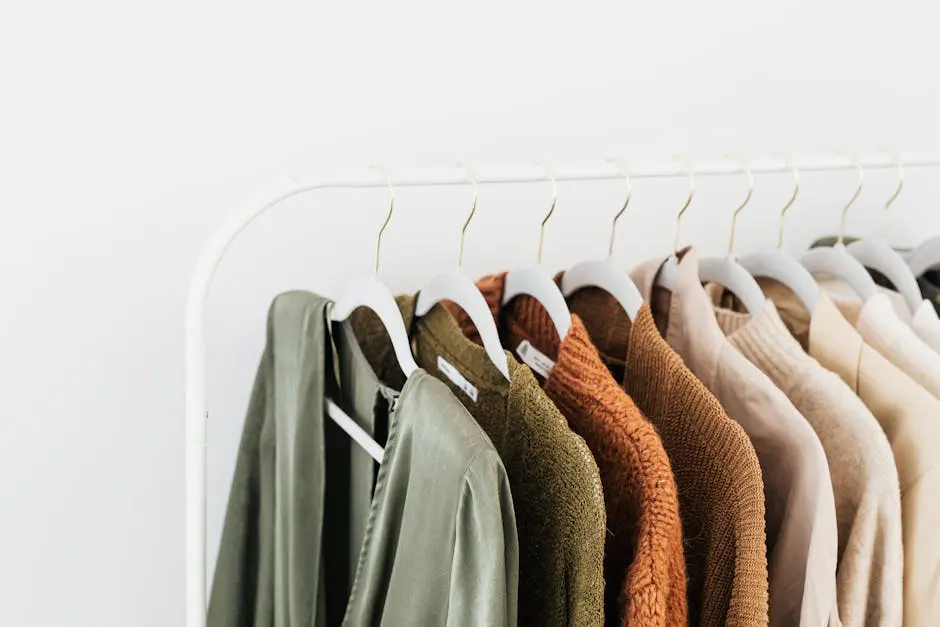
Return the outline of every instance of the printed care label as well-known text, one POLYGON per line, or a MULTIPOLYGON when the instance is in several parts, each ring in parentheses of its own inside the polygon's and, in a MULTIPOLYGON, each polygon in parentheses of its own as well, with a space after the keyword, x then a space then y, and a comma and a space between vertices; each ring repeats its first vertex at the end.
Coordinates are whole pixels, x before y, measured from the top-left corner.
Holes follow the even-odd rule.
POLYGON ((454 385, 462 390, 473 402, 477 402, 478 398, 478 390, 452 365, 438 355, 437 362, 437 367, 454 385))
POLYGON ((533 346, 528 340, 523 340, 517 347, 516 352, 523 362, 533 370, 544 378, 547 378, 555 365, 555 362, 533 346))

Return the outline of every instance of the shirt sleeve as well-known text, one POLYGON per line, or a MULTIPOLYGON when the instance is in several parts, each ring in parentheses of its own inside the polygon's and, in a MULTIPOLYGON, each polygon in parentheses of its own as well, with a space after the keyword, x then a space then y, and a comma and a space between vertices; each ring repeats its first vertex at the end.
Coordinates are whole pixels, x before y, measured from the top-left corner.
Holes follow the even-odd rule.
POLYGON ((265 559, 264 535, 261 528, 263 510, 267 509, 262 488, 262 452, 266 429, 268 410, 267 382, 269 374, 270 356, 266 350, 256 376, 240 442, 222 533, 209 602, 207 621, 208 627, 255 627, 255 618, 271 611, 273 600, 272 591, 260 584, 259 572, 265 559))
POLYGON ((452 627, 486 625, 497 627, 516 627, 518 611, 518 542, 515 515, 506 471, 496 452, 491 450, 477 455, 469 465, 462 484, 457 510, 454 562, 452 566, 447 625, 452 627))

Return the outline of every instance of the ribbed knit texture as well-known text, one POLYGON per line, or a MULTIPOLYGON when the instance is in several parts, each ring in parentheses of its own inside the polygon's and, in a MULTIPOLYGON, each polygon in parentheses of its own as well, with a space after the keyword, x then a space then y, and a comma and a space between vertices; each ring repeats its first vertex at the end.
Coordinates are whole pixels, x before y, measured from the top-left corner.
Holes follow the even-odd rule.
MULTIPOLYGON (((414 320, 415 297, 399 296, 396 300, 411 334, 416 360, 420 366, 449 386, 489 437, 507 470, 516 517, 519 549, 518 625, 560 627, 602 626, 604 621, 604 593, 603 562, 606 518, 599 470, 583 439, 571 431, 561 413, 549 399, 528 368, 522 366, 507 352, 510 380, 506 380, 489 359, 483 348, 465 337, 456 321, 443 306, 435 306, 424 318, 414 320), (441 356, 479 390, 475 402, 437 367, 441 356)), ((382 380, 396 387, 403 380, 385 330, 373 313, 362 308, 353 314, 353 325, 365 356, 382 380)))
MULTIPOLYGON (((668 457, 657 433, 606 368, 578 316, 572 316, 571 328, 561 341, 550 317, 536 299, 521 295, 500 312, 505 278, 505 273, 482 278, 477 284, 499 323, 503 345, 514 350, 523 339, 556 362, 542 386, 550 399, 558 406, 573 431, 583 437, 594 455, 602 481, 607 514, 607 534, 605 550, 606 623, 636 626, 685 626, 687 622, 686 581, 678 494, 668 457)), ((447 304, 468 337, 479 343, 478 331, 467 314, 453 303, 447 304)))
MULTIPOLYGON (((766 302, 764 311, 755 316, 716 306, 716 319, 732 344, 746 357, 768 375, 814 428, 827 455, 835 499, 838 529, 838 564, 836 577, 839 617, 845 627, 898 626, 902 619, 902 535, 900 494, 897 471, 888 440, 874 416, 841 378, 823 367, 803 349, 784 324, 772 302, 766 302)), ((714 302, 734 307, 736 302, 716 284, 706 288, 714 302)))
POLYGON ((641 307, 633 324, 608 293, 588 287, 569 298, 570 310, 582 319, 590 336, 615 377, 623 379, 624 388, 658 432, 669 457, 678 488, 684 540, 690 625, 750 627, 768 624, 768 582, 764 520, 764 495, 761 472, 754 448, 740 426, 728 418, 718 402, 661 337, 647 305, 641 307))

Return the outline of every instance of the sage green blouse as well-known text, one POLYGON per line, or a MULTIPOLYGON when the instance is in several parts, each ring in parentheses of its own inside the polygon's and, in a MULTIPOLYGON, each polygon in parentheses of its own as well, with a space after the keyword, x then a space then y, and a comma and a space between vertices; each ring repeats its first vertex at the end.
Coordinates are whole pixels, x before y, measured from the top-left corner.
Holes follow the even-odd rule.
POLYGON ((381 383, 363 356, 348 325, 330 326, 329 301, 308 292, 289 292, 276 297, 269 311, 267 342, 245 420, 210 599, 208 621, 209 627, 301 627, 328 625, 517 625, 518 546, 514 511, 506 470, 489 439, 446 386, 420 369, 405 381, 400 393, 381 383), (324 414, 327 394, 386 448, 380 467, 324 414))

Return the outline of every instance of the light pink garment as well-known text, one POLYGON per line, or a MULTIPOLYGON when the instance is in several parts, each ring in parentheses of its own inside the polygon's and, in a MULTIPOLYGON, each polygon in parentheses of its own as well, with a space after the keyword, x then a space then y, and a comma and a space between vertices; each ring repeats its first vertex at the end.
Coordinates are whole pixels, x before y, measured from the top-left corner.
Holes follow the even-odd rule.
POLYGON ((635 269, 632 275, 641 292, 650 303, 664 337, 692 371, 718 399, 729 416, 741 425, 751 440, 760 461, 765 489, 770 605, 770 624, 778 626, 838 624, 836 595, 837 531, 834 497, 827 460, 819 439, 805 419, 768 377, 746 359, 731 345, 718 325, 709 298, 699 282, 697 259, 690 249, 682 254, 671 299, 660 289, 654 295, 653 284, 664 259, 653 260, 635 269))

